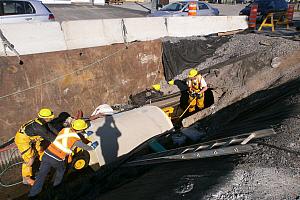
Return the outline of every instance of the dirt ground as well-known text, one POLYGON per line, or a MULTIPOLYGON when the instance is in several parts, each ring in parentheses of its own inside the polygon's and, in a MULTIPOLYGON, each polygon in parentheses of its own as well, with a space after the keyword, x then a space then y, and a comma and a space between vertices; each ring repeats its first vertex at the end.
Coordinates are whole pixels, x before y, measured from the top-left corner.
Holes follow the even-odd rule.
MULTIPOLYGON (((198 66, 206 66, 201 68, 209 85, 213 89, 215 97, 215 104, 183 122, 190 125, 197 118, 196 127, 204 128, 207 132, 206 140, 208 140, 245 133, 266 128, 274 128, 277 134, 269 138, 256 141, 259 145, 259 149, 248 154, 210 158, 206 159, 138 167, 122 167, 117 163, 103 168, 96 172, 88 170, 82 173, 68 176, 59 189, 53 189, 50 184, 38 199, 97 199, 101 200, 116 199, 120 200, 131 199, 188 200, 211 199, 221 200, 234 199, 300 199, 300 80, 300 42, 277 37, 251 35, 236 35, 215 51, 212 56, 198 66), (247 37, 252 40, 243 40, 247 37)), ((0 188, 3 199, 26 199, 26 194, 21 195, 25 190, 23 185, 8 190, 0 188)), ((185 71, 181 76, 186 76, 185 71)))

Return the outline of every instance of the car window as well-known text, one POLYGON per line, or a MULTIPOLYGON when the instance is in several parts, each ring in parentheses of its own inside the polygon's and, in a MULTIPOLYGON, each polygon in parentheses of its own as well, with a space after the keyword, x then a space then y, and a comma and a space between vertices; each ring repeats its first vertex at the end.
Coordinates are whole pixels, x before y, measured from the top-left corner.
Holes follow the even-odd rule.
POLYGON ((51 13, 51 12, 47 6, 42 3, 41 3, 46 10, 50 13, 51 13))
POLYGON ((35 13, 35 9, 34 8, 29 2, 17 1, 7 1, 3 2, 3 11, 4 15, 14 15, 27 14, 31 14, 35 13))
POLYGON ((0 6, 0 16, 3 16, 3 5, 1 1, 0 6))
POLYGON ((171 4, 170 4, 162 8, 161 11, 179 11, 187 4, 185 3, 173 3, 171 4))
POLYGON ((8 2, 3 2, 3 7, 4 15, 10 15, 25 14, 24 3, 24 2, 15 2, 11 1, 11 2, 6 1, 8 2))
POLYGON ((199 10, 209 9, 207 5, 203 3, 198 3, 199 10))
POLYGON ((25 14, 32 14, 36 13, 35 9, 34 8, 31 4, 32 3, 27 2, 23 2, 25 3, 25 14))

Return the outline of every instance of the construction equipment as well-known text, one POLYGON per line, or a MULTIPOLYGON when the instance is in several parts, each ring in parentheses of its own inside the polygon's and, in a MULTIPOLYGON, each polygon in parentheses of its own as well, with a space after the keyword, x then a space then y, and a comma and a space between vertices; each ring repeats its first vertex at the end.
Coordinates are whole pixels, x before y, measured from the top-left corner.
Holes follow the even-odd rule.
POLYGON ((249 144, 250 141, 261 138, 274 135, 277 133, 272 129, 265 129, 254 132, 235 136, 224 138, 203 143, 194 144, 189 146, 185 146, 177 148, 171 149, 156 153, 152 153, 135 157, 128 161, 124 166, 133 166, 151 164, 167 162, 175 161, 196 159, 227 155, 244 153, 255 150, 259 147, 256 143, 249 144))
POLYGON ((258 30, 259 31, 261 31, 263 27, 271 27, 273 33, 275 30, 274 17, 274 13, 268 13, 267 15, 260 26, 258 30))
POLYGON ((252 4, 251 7, 250 14, 248 20, 249 21, 248 24, 249 29, 256 29, 256 24, 257 14, 258 8, 258 4, 252 4))

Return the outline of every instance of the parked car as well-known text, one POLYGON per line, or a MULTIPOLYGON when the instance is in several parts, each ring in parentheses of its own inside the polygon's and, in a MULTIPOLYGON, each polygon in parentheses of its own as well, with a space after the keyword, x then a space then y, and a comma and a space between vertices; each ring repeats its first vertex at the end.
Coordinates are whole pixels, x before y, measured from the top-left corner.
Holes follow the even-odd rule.
POLYGON ((54 21, 55 19, 53 14, 42 2, 35 0, 1 0, 0 3, 0 23, 4 24, 9 23, 18 23, 39 22, 54 21))
POLYGON ((250 15, 251 5, 255 3, 256 4, 258 4, 258 11, 257 16, 258 14, 258 20, 260 20, 269 13, 272 12, 279 12, 286 11, 288 8, 288 3, 284 0, 254 0, 254 1, 241 10, 239 14, 241 15, 245 15, 249 16, 250 15))
MULTIPOLYGON (((159 10, 154 12, 147 16, 153 17, 168 16, 188 16, 188 7, 191 2, 196 2, 194 1, 180 1, 172 3, 171 3, 165 6, 159 10)), ((208 3, 196 1, 197 5, 197 15, 200 16, 208 16, 219 15, 219 10, 216 8, 214 8, 210 5, 208 3)))

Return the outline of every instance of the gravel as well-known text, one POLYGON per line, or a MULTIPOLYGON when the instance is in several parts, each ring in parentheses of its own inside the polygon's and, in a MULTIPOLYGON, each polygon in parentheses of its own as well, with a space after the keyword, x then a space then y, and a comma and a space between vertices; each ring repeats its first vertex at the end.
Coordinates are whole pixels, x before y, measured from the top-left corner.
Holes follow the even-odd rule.
MULTIPOLYGON (((250 55, 257 52, 267 52, 271 58, 275 59, 273 67, 279 66, 277 61, 281 59, 276 57, 284 56, 296 50, 300 49, 300 41, 295 41, 287 39, 280 37, 272 37, 261 34, 249 33, 247 34, 237 34, 233 36, 223 36, 230 38, 229 42, 225 43, 221 46, 207 59, 203 62, 199 64, 196 68, 201 71, 210 68, 215 68, 213 67, 222 63, 227 62, 238 57, 250 55)), ((161 91, 165 94, 169 94, 174 93, 180 90, 175 86, 171 86, 165 81, 161 81, 161 91)), ((189 69, 182 71, 182 73, 173 78, 176 80, 183 80, 188 76, 189 69)), ((175 43, 181 40, 184 40, 184 38, 174 38, 168 37, 163 39, 163 41, 169 41, 175 43)), ((215 36, 209 36, 205 37, 191 37, 187 40, 201 40, 206 41, 208 37, 217 37, 215 36)))
MULTIPOLYGON (((278 57, 286 55, 291 52, 295 50, 300 49, 300 42, 277 37, 271 37, 259 34, 255 34, 249 33, 251 34, 238 34, 232 37, 229 42, 225 43, 219 48, 216 51, 213 56, 209 58, 204 62, 199 64, 197 67, 198 70, 202 70, 234 58, 249 54, 256 52, 263 52, 267 51, 270 52, 272 57, 278 57)), ((186 70, 180 75, 174 78, 183 80, 182 79, 186 78, 189 70, 186 70)))

